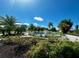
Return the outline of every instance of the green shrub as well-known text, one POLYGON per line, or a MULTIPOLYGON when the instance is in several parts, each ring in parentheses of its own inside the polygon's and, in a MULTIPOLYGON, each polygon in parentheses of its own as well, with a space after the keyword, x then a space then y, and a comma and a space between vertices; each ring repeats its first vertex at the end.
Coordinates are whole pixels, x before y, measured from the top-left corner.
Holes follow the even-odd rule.
POLYGON ((59 56, 58 57, 66 58, 70 58, 74 57, 74 53, 75 53, 73 48, 69 46, 64 46, 64 48, 63 46, 59 52, 59 56))
POLYGON ((35 45, 37 46, 34 46, 30 49, 32 50, 30 50, 24 54, 26 57, 37 58, 70 58, 79 57, 79 42, 73 42, 66 40, 61 41, 61 40, 58 42, 56 42, 52 43, 47 40, 41 40, 40 42, 35 45))
POLYGON ((79 58, 79 42, 74 42, 74 43, 73 47, 75 52, 74 56, 75 58, 79 58))
POLYGON ((79 57, 79 42, 78 41, 76 42, 72 42, 66 39, 62 40, 59 40, 58 37, 48 37, 50 38, 46 40, 46 39, 41 38, 37 37, 27 38, 22 38, 18 36, 11 36, 6 38, 7 40, 5 41, 11 43, 9 42, 13 43, 11 42, 17 43, 17 45, 15 49, 17 55, 20 55, 18 54, 23 55, 26 57, 31 58, 70 58, 79 57))
POLYGON ((77 43, 75 42, 76 43, 66 40, 65 40, 59 43, 60 49, 58 53, 58 57, 61 58, 71 58, 75 57, 75 54, 76 50, 74 48, 77 46, 75 44, 77 43))
POLYGON ((26 52, 25 56, 31 58, 29 57, 34 58, 44 58, 57 57, 58 49, 58 47, 55 43, 54 45, 49 42, 45 40, 41 40, 38 44, 37 42, 37 45, 32 47, 31 50, 30 50, 27 52, 26 52))
POLYGON ((58 37, 50 36, 49 35, 48 40, 50 43, 54 43, 58 42, 58 37))
POLYGON ((49 46, 47 41, 43 40, 41 41, 37 44, 37 45, 32 47, 31 50, 29 50, 25 55, 28 57, 34 58, 32 57, 37 58, 44 58, 48 57, 48 52, 49 46))
POLYGON ((75 53, 74 56, 75 58, 79 58, 79 47, 77 47, 74 49, 75 53))

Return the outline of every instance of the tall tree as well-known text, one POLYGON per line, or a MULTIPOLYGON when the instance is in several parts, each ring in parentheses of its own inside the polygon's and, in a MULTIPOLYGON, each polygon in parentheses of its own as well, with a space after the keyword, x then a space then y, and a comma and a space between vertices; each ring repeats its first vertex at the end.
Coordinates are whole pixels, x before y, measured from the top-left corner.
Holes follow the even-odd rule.
POLYGON ((55 27, 54 26, 51 30, 51 31, 56 32, 57 31, 55 27))
POLYGON ((5 35, 5 31, 4 24, 3 25, 4 19, 3 21, 4 17, 0 16, 0 33, 1 31, 3 35, 5 35))
POLYGON ((53 24, 50 22, 49 21, 48 28, 50 31, 53 27, 53 24))
POLYGON ((31 23, 28 30, 31 31, 35 31, 36 29, 36 27, 32 24, 31 23))
POLYGON ((76 24, 75 29, 78 30, 79 26, 78 24, 77 26, 76 24))
POLYGON ((19 35, 23 34, 24 31, 25 33, 27 26, 26 25, 22 25, 20 26, 16 26, 15 30, 15 34, 19 34, 19 35))
POLYGON ((79 29, 79 25, 76 25, 75 28, 76 35, 77 34, 79 33, 78 27, 79 29))
POLYGON ((59 25, 59 27, 62 31, 63 33, 67 33, 71 28, 73 24, 74 23, 70 20, 72 19, 65 19, 61 21, 59 25))
POLYGON ((26 31, 27 26, 25 25, 21 25, 21 26, 20 30, 22 35, 23 32, 27 32, 26 31))

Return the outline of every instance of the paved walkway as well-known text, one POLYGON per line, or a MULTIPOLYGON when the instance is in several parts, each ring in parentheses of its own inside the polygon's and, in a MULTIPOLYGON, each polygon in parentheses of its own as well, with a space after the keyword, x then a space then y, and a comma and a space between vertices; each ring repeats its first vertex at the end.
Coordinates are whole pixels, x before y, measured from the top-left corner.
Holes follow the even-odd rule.
POLYGON ((79 37, 78 36, 70 35, 65 35, 66 39, 67 38, 71 41, 79 41, 79 37))

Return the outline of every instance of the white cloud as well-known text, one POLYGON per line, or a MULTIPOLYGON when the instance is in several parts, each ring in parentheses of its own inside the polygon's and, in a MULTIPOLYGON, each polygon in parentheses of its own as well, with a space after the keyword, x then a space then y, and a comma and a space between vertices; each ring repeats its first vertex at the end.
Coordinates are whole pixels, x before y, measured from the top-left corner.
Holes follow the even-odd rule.
POLYGON ((15 23, 15 25, 22 25, 22 23, 15 23))
POLYGON ((48 27, 43 25, 40 27, 46 27, 46 28, 48 27))
POLYGON ((39 21, 43 21, 45 20, 41 17, 34 17, 35 20, 39 21))
POLYGON ((22 23, 25 25, 29 26, 29 24, 27 23, 22 23))
POLYGON ((25 25, 29 26, 29 24, 27 23, 14 23, 17 25, 25 25))

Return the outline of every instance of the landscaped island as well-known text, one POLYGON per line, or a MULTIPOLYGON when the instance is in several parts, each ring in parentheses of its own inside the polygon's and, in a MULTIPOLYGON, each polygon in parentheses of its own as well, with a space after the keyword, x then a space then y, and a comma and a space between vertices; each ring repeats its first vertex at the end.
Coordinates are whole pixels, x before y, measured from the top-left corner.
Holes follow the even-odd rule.
POLYGON ((78 25, 76 26, 74 30, 72 30, 73 22, 69 19, 65 19, 61 21, 60 22, 58 26, 59 29, 58 30, 53 26, 54 25, 50 22, 49 21, 48 28, 39 26, 35 26, 32 24, 28 25, 30 26, 25 25, 21 24, 23 25, 17 24, 16 20, 17 19, 12 16, 8 16, 2 17, 1 15, 0 20, 0 35, 1 33, 0 38, 0 57, 5 58, 16 58, 14 57, 19 58, 23 58, 21 57, 26 58, 69 58, 74 57, 72 58, 79 57, 79 38, 78 36, 79 32, 78 25))

